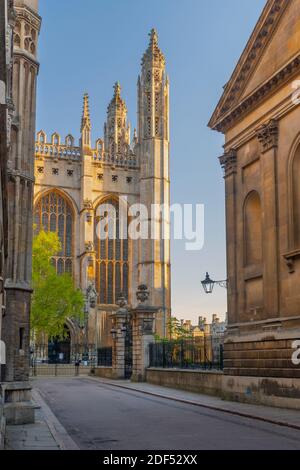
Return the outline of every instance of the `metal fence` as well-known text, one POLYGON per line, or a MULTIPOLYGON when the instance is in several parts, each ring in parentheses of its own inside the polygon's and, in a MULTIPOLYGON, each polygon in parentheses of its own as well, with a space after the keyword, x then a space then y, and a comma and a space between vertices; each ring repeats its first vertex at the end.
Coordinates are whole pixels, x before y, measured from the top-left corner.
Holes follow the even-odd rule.
POLYGON ((94 367, 97 363, 97 346, 94 344, 71 343, 68 347, 61 348, 61 344, 56 345, 52 343, 44 344, 36 345, 31 347, 31 365, 32 367, 45 364, 52 365, 74 365, 78 363, 84 366, 89 366, 94 367))
POLYGON ((206 336, 199 338, 167 341, 163 340, 149 345, 150 367, 157 368, 199 369, 208 370, 223 370, 223 337, 206 336))
POLYGON ((112 347, 106 347, 104 348, 99 348, 98 351, 98 366, 112 367, 112 347))
POLYGON ((45 363, 41 364, 34 363, 30 369, 30 377, 65 377, 88 376, 91 371, 91 366, 80 365, 56 364, 49 364, 45 363))

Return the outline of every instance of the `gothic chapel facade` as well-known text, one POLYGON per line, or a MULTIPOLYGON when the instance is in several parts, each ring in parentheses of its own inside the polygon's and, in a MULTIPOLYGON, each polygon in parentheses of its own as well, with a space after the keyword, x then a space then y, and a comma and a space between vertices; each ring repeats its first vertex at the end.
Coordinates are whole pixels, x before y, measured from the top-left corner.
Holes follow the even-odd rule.
MULTIPOLYGON (((54 261, 58 272, 71 272, 77 285, 85 292, 92 287, 98 293, 95 308, 89 305, 87 322, 88 342, 102 348, 111 344, 110 314, 116 310, 116 302, 120 291, 124 293, 130 305, 135 306, 137 286, 146 284, 150 292, 150 303, 158 309, 155 324, 156 333, 161 336, 166 335, 170 307, 170 240, 163 240, 162 233, 169 233, 169 217, 160 217, 157 221, 160 236, 157 240, 147 239, 139 240, 121 239, 118 232, 115 240, 99 240, 96 231, 100 204, 110 203, 115 207, 117 220, 119 216, 119 199, 126 197, 128 208, 133 204, 142 203, 150 210, 152 203, 170 205, 169 152, 169 82, 165 72, 165 59, 158 45, 157 31, 151 30, 150 43, 143 57, 141 74, 138 80, 138 128, 131 141, 130 126, 127 122, 127 107, 122 97, 119 82, 114 85, 114 95, 108 107, 103 139, 99 138, 94 146, 91 141, 91 125, 88 94, 84 96, 83 112, 81 124, 81 139, 78 147, 70 134, 62 141, 60 134, 54 133, 49 140, 43 130, 37 134, 35 161, 35 176, 34 221, 36 230, 57 231, 62 244, 62 251, 54 261)), ((68 326, 72 341, 76 343, 83 331, 70 319, 68 326)))

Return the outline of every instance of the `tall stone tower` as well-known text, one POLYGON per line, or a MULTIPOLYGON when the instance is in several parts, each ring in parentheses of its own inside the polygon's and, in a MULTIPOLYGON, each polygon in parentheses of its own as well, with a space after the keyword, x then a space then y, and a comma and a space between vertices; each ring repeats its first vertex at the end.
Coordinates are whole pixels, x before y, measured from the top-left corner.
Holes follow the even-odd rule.
POLYGON ((3 335, 7 348, 7 360, 5 372, 5 382, 23 382, 29 379, 29 360, 30 356, 29 345, 30 330, 29 323, 30 311, 32 258, 32 214, 34 183, 35 120, 36 98, 36 79, 39 67, 37 59, 37 48, 41 19, 38 14, 38 0, 14 0, 15 15, 13 74, 13 101, 15 109, 13 116, 11 138, 11 149, 8 162, 8 211, 9 215, 8 240, 8 254, 7 277, 5 285, 7 302, 3 325, 3 335))
POLYGON ((169 159, 169 81, 165 73, 165 59, 158 45, 158 37, 154 28, 150 34, 150 43, 143 57, 141 75, 138 80, 138 153, 140 157, 140 202, 147 207, 149 217, 154 204, 166 207, 166 211, 155 213, 155 229, 147 240, 141 240, 139 268, 139 276, 140 282, 146 284, 151 290, 150 303, 158 307, 159 311, 156 317, 156 329, 158 334, 164 337, 167 333, 167 325, 170 314, 170 225, 169 216, 170 194, 169 159))

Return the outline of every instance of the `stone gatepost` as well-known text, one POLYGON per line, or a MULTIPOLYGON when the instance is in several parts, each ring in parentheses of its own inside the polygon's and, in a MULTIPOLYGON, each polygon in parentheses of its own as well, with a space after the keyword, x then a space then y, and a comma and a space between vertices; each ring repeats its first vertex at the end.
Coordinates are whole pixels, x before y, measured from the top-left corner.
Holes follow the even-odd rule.
POLYGON ((119 299, 117 303, 119 307, 117 311, 111 314, 112 324, 112 328, 111 332, 113 341, 112 352, 112 378, 117 379, 125 379, 125 343, 126 331, 130 316, 127 306, 127 302, 124 296, 120 293, 119 299))
POLYGON ((139 304, 135 309, 131 310, 132 318, 133 349, 133 371, 131 380, 134 382, 143 382, 146 378, 146 370, 149 366, 149 345, 154 342, 154 324, 155 314, 158 309, 149 305, 148 306, 149 292, 146 285, 142 285, 138 287, 137 297, 139 304))

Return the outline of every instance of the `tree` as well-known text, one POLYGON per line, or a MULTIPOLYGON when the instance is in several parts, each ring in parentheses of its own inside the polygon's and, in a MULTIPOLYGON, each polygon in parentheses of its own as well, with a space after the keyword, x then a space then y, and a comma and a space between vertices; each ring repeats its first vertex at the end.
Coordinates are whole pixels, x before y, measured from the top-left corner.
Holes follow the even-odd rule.
POLYGON ((67 318, 73 318, 80 321, 83 319, 84 297, 82 292, 74 287, 73 279, 69 273, 58 275, 51 262, 51 258, 58 255, 61 250, 61 244, 56 233, 42 231, 34 237, 33 246, 33 292, 31 312, 31 329, 35 336, 39 336, 43 334, 47 335, 50 340, 56 338, 63 339, 65 335, 65 326, 67 318))
POLYGON ((173 317, 171 317, 168 322, 167 329, 168 327, 169 338, 162 338, 157 335, 156 334, 155 339, 158 341, 169 341, 169 339, 174 340, 179 340, 192 339, 193 336, 192 336, 191 332, 186 329, 177 318, 173 317))

